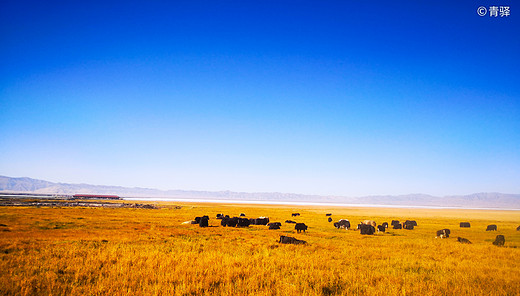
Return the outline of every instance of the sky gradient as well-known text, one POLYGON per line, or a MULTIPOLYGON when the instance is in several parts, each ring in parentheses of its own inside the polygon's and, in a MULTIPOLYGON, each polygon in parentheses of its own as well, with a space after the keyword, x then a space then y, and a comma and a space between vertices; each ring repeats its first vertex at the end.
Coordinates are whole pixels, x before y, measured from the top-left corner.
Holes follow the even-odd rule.
POLYGON ((484 192, 520 193, 520 7, 509 1, 257 1, 126 1, 52 2, 3 1, 0 5, 0 175, 15 177, 24 176, 58 182, 194 190, 270 191, 348 196, 420 193, 444 195, 484 192), (511 7, 510 17, 479 17, 475 11, 480 6, 507 5, 511 7))

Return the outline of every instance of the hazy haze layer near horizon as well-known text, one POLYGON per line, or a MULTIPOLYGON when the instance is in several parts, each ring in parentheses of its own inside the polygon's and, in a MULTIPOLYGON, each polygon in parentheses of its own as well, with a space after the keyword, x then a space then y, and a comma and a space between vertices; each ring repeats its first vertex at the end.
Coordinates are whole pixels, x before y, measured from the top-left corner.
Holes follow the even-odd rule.
POLYGON ((17 1, 0 3, 0 175, 34 178, 56 182, 207 191, 270 192, 345 196, 423 194, 442 196, 487 192, 520 193, 520 63, 519 18, 513 2, 510 16, 482 17, 475 12, 480 3, 469 1, 390 2, 386 1, 273 2, 257 1, 175 1, 171 3, 141 3, 126 1, 75 3, 42 3, 35 1, 17 1))
POLYGON ((169 190, 165 191, 149 188, 92 185, 88 184, 76 184, 56 183, 28 178, 11 178, 4 176, 0 176, 0 197, 8 198, 24 198, 14 193, 36 194, 36 197, 43 197, 37 194, 63 195, 88 194, 118 195, 126 200, 173 200, 197 202, 238 203, 287 204, 297 205, 301 204, 318 205, 323 204, 334 205, 342 207, 346 206, 393 207, 459 208, 502 209, 520 210, 520 194, 489 193, 477 193, 465 195, 454 195, 442 197, 422 194, 370 196, 355 197, 308 195, 290 193, 270 192, 255 192, 210 191, 169 190))

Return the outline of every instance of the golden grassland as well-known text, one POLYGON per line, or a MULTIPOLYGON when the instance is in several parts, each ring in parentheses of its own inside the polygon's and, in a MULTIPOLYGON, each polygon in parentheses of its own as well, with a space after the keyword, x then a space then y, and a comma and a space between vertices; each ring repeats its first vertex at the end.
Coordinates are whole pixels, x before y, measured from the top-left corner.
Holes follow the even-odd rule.
POLYGON ((0 207, 0 238, 0 294, 5 295, 520 295, 520 231, 515 230, 520 224, 520 213, 515 211, 399 209, 377 208, 339 208, 292 206, 159 203, 162 209, 100 208, 38 208, 0 207), (324 214, 331 212, 335 221, 346 217, 353 224, 366 219, 376 220, 379 224, 386 221, 413 219, 419 223, 415 230, 391 230, 371 236, 361 236, 357 230, 336 230, 324 214), (243 212, 251 218, 269 215, 271 222, 280 221, 283 225, 280 230, 268 230, 266 226, 252 226, 248 228, 221 227, 215 216, 220 213, 236 216, 243 212), (308 241, 307 245, 282 245, 277 242, 281 234, 308 241), (209 228, 180 223, 204 215, 210 215, 209 228), (296 234, 293 224, 284 223, 287 219, 305 223, 310 227, 306 233, 296 234), (444 228, 452 229, 450 239, 435 239, 435 231, 444 228), (503 234, 507 240, 503 248, 491 245, 497 234, 503 234), (498 232, 485 232, 487 224, 498 224, 498 232), (469 239, 473 244, 457 243, 457 236, 469 239), (471 228, 459 228, 459 222, 471 221, 471 228), (292 212, 299 212, 301 217, 291 217, 292 212))

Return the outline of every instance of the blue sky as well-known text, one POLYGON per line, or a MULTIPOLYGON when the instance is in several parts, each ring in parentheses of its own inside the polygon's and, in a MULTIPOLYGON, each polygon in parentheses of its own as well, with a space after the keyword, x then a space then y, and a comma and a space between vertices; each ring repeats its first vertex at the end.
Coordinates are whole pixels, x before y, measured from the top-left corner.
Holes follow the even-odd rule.
POLYGON ((25 176, 59 182, 196 190, 271 191, 354 196, 376 194, 423 193, 441 195, 489 192, 520 193, 520 28, 515 3, 505 0, 497 2, 479 1, 148 1, 141 3, 129 1, 72 1, 47 3, 4 0, 0 6, 0 175, 25 176), (510 6, 510 17, 478 17, 476 10, 480 6, 510 6))

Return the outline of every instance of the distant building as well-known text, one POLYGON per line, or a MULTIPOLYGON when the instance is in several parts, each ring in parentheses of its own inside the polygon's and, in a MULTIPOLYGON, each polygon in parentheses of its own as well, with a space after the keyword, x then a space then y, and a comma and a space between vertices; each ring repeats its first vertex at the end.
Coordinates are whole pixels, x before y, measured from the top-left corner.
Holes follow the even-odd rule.
POLYGON ((115 195, 109 195, 91 194, 75 194, 74 196, 73 194, 73 199, 112 199, 117 200, 121 199, 119 196, 115 195))

